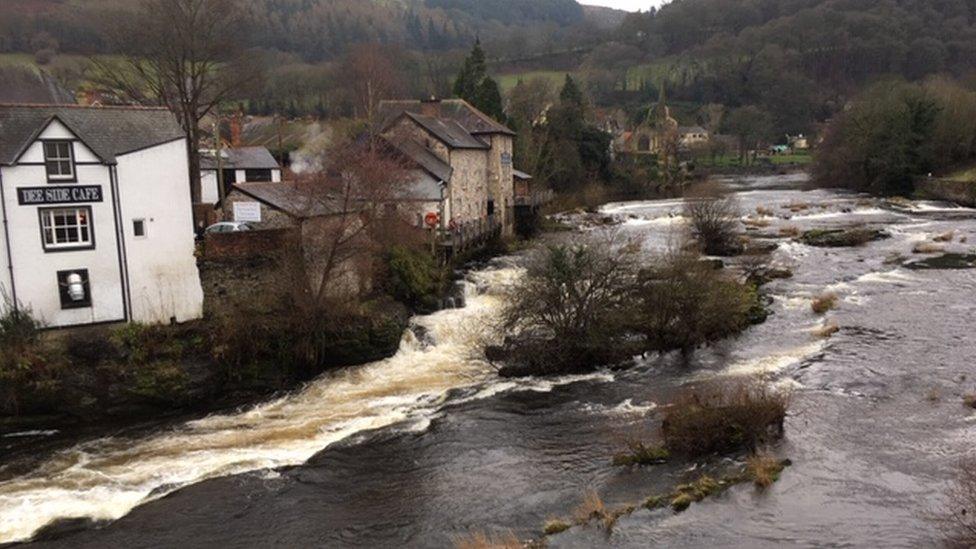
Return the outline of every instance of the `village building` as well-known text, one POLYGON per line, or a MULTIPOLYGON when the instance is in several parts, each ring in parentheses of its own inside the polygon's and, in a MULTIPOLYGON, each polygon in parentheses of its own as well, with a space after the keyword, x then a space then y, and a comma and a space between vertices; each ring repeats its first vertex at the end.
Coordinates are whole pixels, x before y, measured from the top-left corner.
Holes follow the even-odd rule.
POLYGON ((678 130, 679 147, 683 150, 688 150, 706 145, 710 140, 710 133, 704 128, 700 126, 680 126, 678 130))
POLYGON ((616 146, 617 150, 622 154, 661 156, 667 154, 676 154, 681 138, 680 127, 676 119, 672 117, 663 92, 657 105, 649 109, 646 118, 633 130, 622 134, 616 146))
POLYGON ((507 236, 514 233, 514 186, 513 141, 515 133, 461 99, 440 100, 384 101, 380 103, 381 135, 419 167, 416 189, 419 193, 412 202, 405 200, 402 205, 413 209, 405 216, 410 219, 436 219, 437 227, 449 234, 469 234, 496 230, 507 236))
POLYGON ((225 193, 229 191, 236 182, 282 182, 282 170, 278 163, 266 147, 240 147, 222 149, 218 152, 214 150, 201 151, 200 159, 201 181, 201 198, 204 203, 215 204, 220 201, 221 192, 217 181, 222 178, 225 193))
POLYGON ((184 133, 170 111, 155 108, 18 105, 0 105, 0 214, 3 230, 0 241, 0 312, 16 307, 27 308, 48 327, 64 327, 128 321, 148 323, 183 322, 201 317, 203 296, 195 258, 187 147, 184 133))

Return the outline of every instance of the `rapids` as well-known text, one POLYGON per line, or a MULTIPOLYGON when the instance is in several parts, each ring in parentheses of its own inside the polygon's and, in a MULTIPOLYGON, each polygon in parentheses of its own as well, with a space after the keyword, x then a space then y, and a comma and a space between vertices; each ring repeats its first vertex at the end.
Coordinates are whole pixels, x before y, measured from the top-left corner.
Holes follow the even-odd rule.
MULTIPOLYGON (((659 408, 685 384, 703 378, 762 374, 795 390, 784 441, 775 450, 795 464, 764 494, 742 485, 676 516, 667 510, 637 512, 620 520, 612 534, 580 527, 549 539, 552 547, 633 547, 932 546, 940 539, 930 515, 938 512, 957 463, 976 443, 976 415, 962 406, 962 394, 975 392, 976 270, 914 270, 901 266, 917 243, 954 231, 948 252, 971 253, 976 240, 976 211, 928 201, 895 208, 875 199, 829 190, 802 191, 802 177, 750 178, 732 182, 745 213, 768 207, 778 218, 749 233, 778 242, 773 263, 794 269, 795 277, 770 283, 773 314, 766 323, 698 354, 691 370, 670 356, 650 356, 630 370, 556 379, 499 380, 480 354, 501 303, 502 289, 520 274, 516 262, 504 259, 469 275, 467 307, 418 318, 394 358, 326 376, 289 396, 234 414, 217 415, 141 436, 99 439, 48 456, 33 472, 0 482, 0 542, 25 540, 53 521, 80 518, 106 522, 65 528, 38 544, 62 547, 236 547, 269 546, 445 547, 472 529, 536 536, 547 517, 570 515, 587 488, 595 489, 609 505, 637 502, 674 484, 688 473, 686 464, 626 470, 609 465, 621 434, 652 425, 659 408), (858 248, 815 249, 779 236, 780 229, 838 228, 856 224, 884 227, 893 237, 858 248), (810 300, 826 290, 839 294, 839 307, 822 318, 810 312, 810 300), (835 322, 841 330, 828 340, 814 334, 826 322, 835 322)), ((618 219, 621 230, 642 237, 649 254, 668 247, 684 224, 679 200, 607 204, 601 213, 618 219)))

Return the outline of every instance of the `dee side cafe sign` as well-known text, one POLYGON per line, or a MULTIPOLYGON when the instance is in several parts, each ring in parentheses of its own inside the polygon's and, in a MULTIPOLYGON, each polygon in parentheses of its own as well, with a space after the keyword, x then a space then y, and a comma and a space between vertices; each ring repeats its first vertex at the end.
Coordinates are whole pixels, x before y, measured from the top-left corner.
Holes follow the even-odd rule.
POLYGON ((86 186, 76 185, 74 186, 30 187, 18 188, 18 200, 20 205, 74 204, 78 203, 103 202, 102 187, 96 185, 86 186))

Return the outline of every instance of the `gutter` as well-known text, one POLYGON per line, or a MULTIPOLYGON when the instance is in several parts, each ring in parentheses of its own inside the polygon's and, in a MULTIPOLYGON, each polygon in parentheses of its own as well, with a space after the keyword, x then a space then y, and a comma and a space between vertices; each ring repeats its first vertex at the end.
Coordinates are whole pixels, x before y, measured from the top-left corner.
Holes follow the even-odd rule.
POLYGON ((12 251, 10 246, 9 223, 7 214, 4 188, 2 178, 2 170, 0 170, 0 212, 3 218, 3 229, 7 259, 9 274, 10 272, 11 296, 15 312, 19 308, 14 277, 14 271, 12 261, 12 251))

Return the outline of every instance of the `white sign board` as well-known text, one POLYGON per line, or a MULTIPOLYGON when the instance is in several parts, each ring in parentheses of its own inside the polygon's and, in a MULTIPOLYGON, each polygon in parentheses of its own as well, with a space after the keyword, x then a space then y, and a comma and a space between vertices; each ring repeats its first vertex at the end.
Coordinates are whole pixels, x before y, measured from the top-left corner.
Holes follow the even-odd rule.
POLYGON ((249 222, 258 223, 262 221, 261 216, 261 207, 259 202, 234 202, 233 207, 234 221, 239 222, 249 222))

